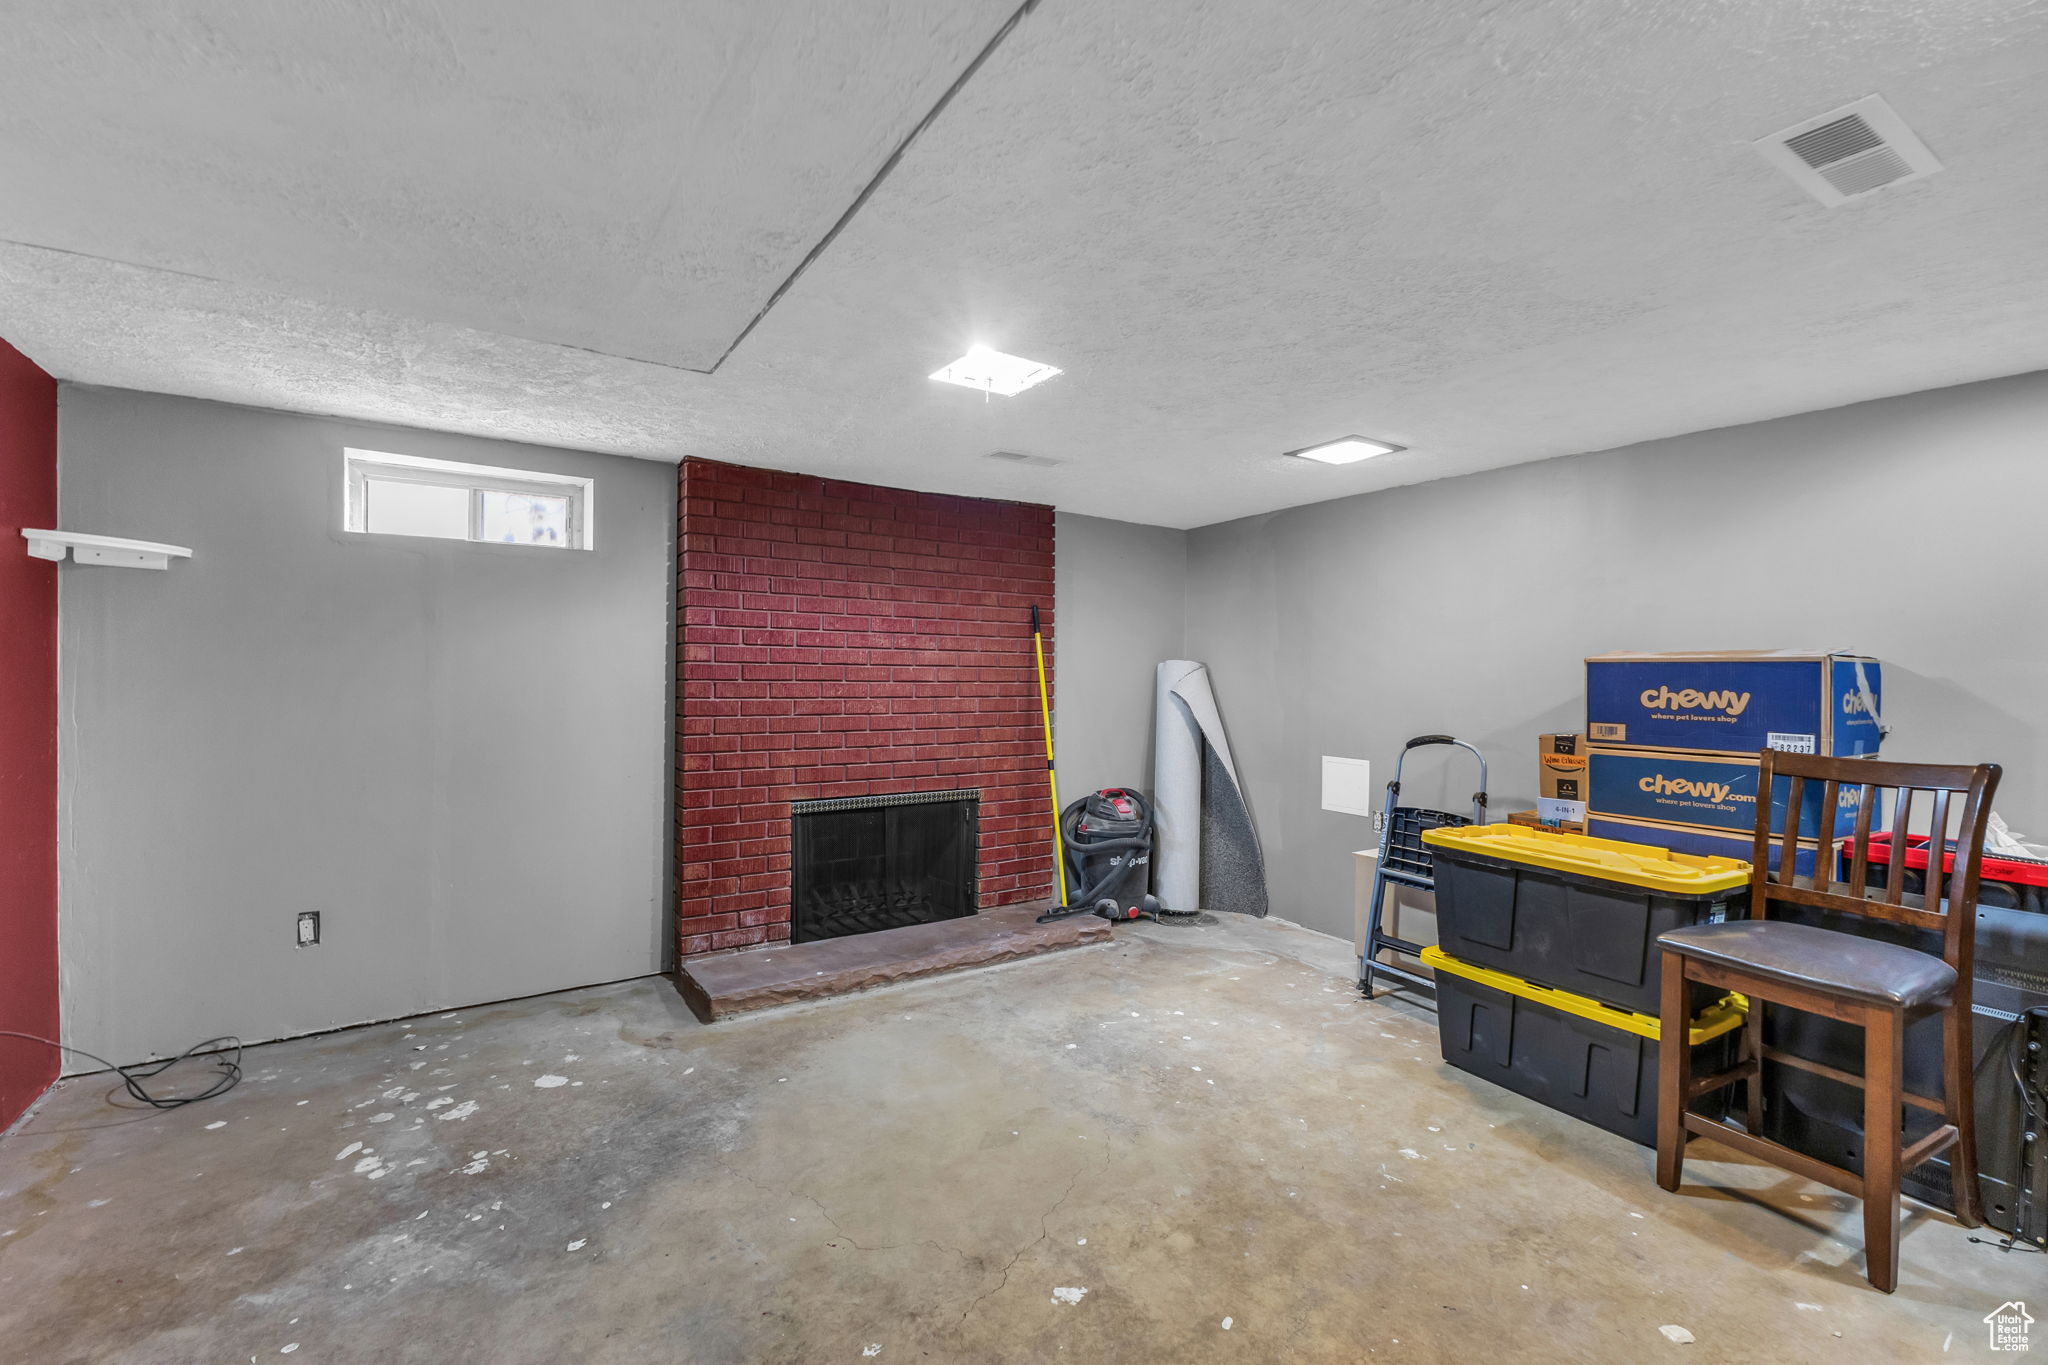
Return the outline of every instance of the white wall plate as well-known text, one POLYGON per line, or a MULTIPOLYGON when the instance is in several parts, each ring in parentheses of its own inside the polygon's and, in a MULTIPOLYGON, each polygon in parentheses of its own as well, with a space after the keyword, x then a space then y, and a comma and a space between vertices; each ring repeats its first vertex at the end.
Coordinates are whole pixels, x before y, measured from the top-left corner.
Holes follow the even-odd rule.
POLYGON ((1322 809, 1368 818, 1372 813, 1375 794, 1371 780, 1370 762, 1366 760, 1326 755, 1322 757, 1322 809))

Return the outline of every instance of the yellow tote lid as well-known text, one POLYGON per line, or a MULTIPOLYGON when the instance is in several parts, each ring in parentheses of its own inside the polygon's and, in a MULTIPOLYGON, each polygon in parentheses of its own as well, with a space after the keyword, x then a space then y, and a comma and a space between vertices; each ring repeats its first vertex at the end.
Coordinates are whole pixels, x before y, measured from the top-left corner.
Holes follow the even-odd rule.
POLYGON ((1573 873, 1655 890, 1683 894, 1710 894, 1740 887, 1750 879, 1751 864, 1735 858, 1677 853, 1652 845, 1578 835, 1504 823, 1479 826, 1439 827, 1422 832, 1425 844, 1562 872, 1573 873))
MULTIPOLYGON (((1433 971, 1447 973, 1652 1040, 1661 1039, 1661 1020, 1655 1016, 1620 1010, 1580 995, 1541 986, 1511 975, 1451 958, 1436 945, 1423 947, 1419 959, 1433 971)), ((1734 1030, 1744 1023, 1749 1004, 1747 997, 1731 992, 1688 1022, 1688 1043, 1695 1046, 1734 1030)))

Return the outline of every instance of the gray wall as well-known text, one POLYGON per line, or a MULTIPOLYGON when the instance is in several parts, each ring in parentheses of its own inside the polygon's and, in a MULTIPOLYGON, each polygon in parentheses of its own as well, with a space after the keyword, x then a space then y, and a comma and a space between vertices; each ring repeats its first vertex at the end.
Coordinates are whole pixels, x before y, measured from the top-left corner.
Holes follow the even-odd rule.
MULTIPOLYGON (((1350 937, 1353 849, 1370 844, 1369 822, 1319 810, 1319 755, 1368 757, 1382 783, 1405 737, 1441 729, 1477 743, 1493 760, 1493 808, 1500 813, 1533 805, 1535 735, 1583 725, 1583 656, 1615 649, 1857 647, 1885 662, 1886 756, 1911 761, 1998 761, 2006 767, 1996 806, 2017 829, 2048 835, 2048 772, 2040 707, 2048 696, 2048 630, 2042 621, 2048 572, 2048 373, 1898 398, 1373 494, 1207 527, 1189 534, 1188 653, 1210 664, 1266 849, 1276 914, 1350 937)), ((1473 787, 1470 764, 1417 756, 1403 799, 1457 810, 1473 787)))
POLYGON ((1064 802, 1091 791, 1116 784, 1150 789, 1154 671, 1158 661, 1182 656, 1186 594, 1187 532, 1059 512, 1056 518, 1056 667, 1055 733, 1058 780, 1064 802))
POLYGON ((649 973, 662 968, 667 926, 673 467, 665 464, 282 414, 153 395, 66 387, 60 405, 61 514, 65 528, 191 545, 194 557, 162 572, 65 565, 61 582, 61 937, 66 1037, 119 1060, 172 1050, 224 1031, 255 1040, 649 973), (596 550, 561 552, 341 532, 344 445, 596 478, 596 550), (295 914, 323 911, 324 944, 294 948, 295 914))

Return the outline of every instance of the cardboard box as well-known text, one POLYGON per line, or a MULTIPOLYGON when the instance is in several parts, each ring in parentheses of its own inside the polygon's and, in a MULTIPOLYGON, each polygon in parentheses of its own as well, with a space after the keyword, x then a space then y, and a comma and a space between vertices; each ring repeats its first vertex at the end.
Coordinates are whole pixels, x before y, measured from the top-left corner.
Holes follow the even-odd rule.
POLYGON ((1539 796, 1537 811, 1539 819, 1548 824, 1583 823, 1587 812, 1587 744, 1581 736, 1573 734, 1546 734, 1539 737, 1539 796))
POLYGON ((1572 821, 1546 821, 1537 810, 1511 812, 1507 817, 1508 822, 1520 826, 1539 829, 1549 832, 1576 834, 1585 834, 1583 819, 1572 821))
POLYGON ((1764 748, 1842 756, 1874 755, 1880 746, 1881 667, 1866 656, 1818 651, 1732 651, 1715 653, 1612 653, 1587 659, 1587 737, 1595 746, 1666 748, 1725 754, 1755 753, 1764 748))
POLYGON ((1584 801, 1588 746, 1580 735, 1544 735, 1539 737, 1539 795, 1553 800, 1584 801))
MULTIPOLYGON (((1587 833, 1594 837, 1646 844, 1688 854, 1727 857, 1749 860, 1753 852, 1753 835, 1737 836, 1725 830, 1647 821, 1618 819, 1595 815, 1588 820, 1587 833)), ((1812 876, 1820 848, 1815 840, 1800 839, 1795 857, 1797 875, 1812 876)), ((1775 854, 1780 842, 1775 840, 1772 846, 1775 854)))
MULTIPOLYGON (((1715 829, 1745 838, 1755 831, 1759 760, 1752 757, 1722 756, 1670 750, 1610 749, 1600 745, 1589 753, 1589 819, 1618 818, 1715 829)), ((1808 781, 1804 786, 1798 836, 1817 839, 1823 831, 1821 783, 1808 781)), ((1838 837, 1852 832, 1862 795, 1861 787, 1840 787, 1829 833, 1838 837)), ((1773 784, 1770 828, 1781 829, 1790 797, 1791 779, 1781 776, 1773 784)))

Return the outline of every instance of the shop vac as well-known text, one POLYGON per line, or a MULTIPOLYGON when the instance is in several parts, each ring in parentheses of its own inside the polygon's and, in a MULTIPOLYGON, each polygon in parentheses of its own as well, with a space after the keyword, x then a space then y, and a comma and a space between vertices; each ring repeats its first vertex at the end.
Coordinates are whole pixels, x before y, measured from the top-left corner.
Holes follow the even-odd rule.
POLYGON ((1061 814, 1060 832, 1066 867, 1067 903, 1037 917, 1041 923, 1076 915, 1091 914, 1115 921, 1158 917, 1159 901, 1147 892, 1155 827, 1152 805, 1138 792, 1128 788, 1105 788, 1069 804, 1061 814))
POLYGON ((1062 808, 1058 792, 1051 707, 1044 656, 1043 625, 1038 604, 1031 605, 1030 618, 1044 737, 1049 801, 1057 849, 1055 861, 1062 903, 1036 918, 1039 924, 1090 913, 1112 921, 1147 919, 1162 923, 1196 923, 1200 916, 1162 911, 1159 901, 1148 893, 1155 821, 1152 804, 1134 789, 1118 787, 1099 790, 1062 808))

